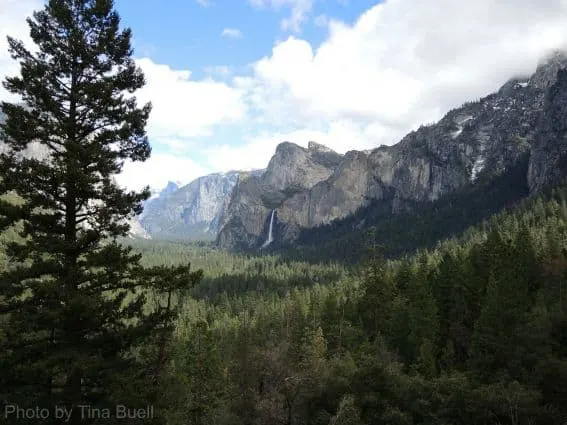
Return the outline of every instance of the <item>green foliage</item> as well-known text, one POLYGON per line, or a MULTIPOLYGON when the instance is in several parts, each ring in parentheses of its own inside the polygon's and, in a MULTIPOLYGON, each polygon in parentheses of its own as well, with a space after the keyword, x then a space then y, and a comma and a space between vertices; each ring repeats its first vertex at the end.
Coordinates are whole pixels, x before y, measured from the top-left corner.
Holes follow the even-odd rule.
MULTIPOLYGON (((566 418, 567 395, 563 383, 567 376, 567 293, 567 214, 564 206, 565 190, 558 190, 521 204, 512 212, 499 214, 458 238, 440 243, 436 249, 396 260, 385 260, 375 246, 363 268, 348 270, 336 264, 308 264, 271 256, 255 257, 231 254, 206 245, 128 240, 134 251, 142 254, 141 263, 160 276, 169 268, 189 263, 204 270, 204 276, 192 289, 170 292, 176 284, 156 292, 153 301, 180 311, 173 343, 156 336, 142 357, 154 363, 165 354, 166 372, 160 380, 165 396, 155 401, 163 413, 166 423, 235 424, 341 424, 561 424, 566 418)), ((174 274, 165 281, 174 282, 174 274)))
POLYGON ((96 405, 152 403, 158 411, 154 422, 167 424, 410 425, 560 425, 567 421, 567 189, 561 187, 524 202, 526 161, 493 181, 480 182, 462 196, 456 195, 420 207, 420 217, 410 213, 385 219, 389 203, 373 204, 346 220, 330 224, 334 232, 325 240, 326 228, 304 233, 301 254, 317 264, 292 259, 294 255, 234 255, 206 245, 125 239, 124 218, 136 212, 147 194, 123 193, 111 179, 125 159, 144 160, 150 152, 143 130, 149 108, 140 109, 114 92, 141 87, 143 79, 130 58, 129 31, 121 32, 110 1, 52 0, 32 21, 32 37, 46 53, 36 58, 12 39, 12 51, 23 64, 22 78, 8 79, 7 88, 24 95, 28 108, 3 103, 8 120, 2 128, 11 150, 0 158, 2 171, 0 211, 2 262, 0 276, 0 395, 3 400, 35 405, 91 403, 96 405), (37 140, 51 151, 51 162, 18 156, 30 140, 37 140), (362 217, 368 220, 353 237, 352 228, 362 217), (357 266, 348 268, 335 260, 342 256, 357 266), (117 74, 104 74, 110 64, 117 66, 117 74), (365 262, 361 262, 369 241, 371 246, 365 262), (94 25, 94 39, 84 35, 94 25), (115 125, 102 130, 107 119, 115 125), (493 216, 505 206, 514 207, 493 216))
MULTIPOLYGON (((160 377, 165 396, 155 402, 164 414, 166 423, 235 424, 464 424, 560 424, 565 420, 567 395, 563 383, 567 376, 567 295, 567 217, 563 202, 566 191, 560 190, 523 203, 512 212, 499 214, 460 238, 441 242, 436 249, 396 260, 385 260, 375 246, 363 268, 348 270, 335 264, 312 265, 271 256, 256 257, 229 254, 206 245, 129 240, 145 266, 166 267, 190 263, 204 270, 204 277, 194 288, 172 294, 171 305, 180 312, 173 341, 166 343, 166 373, 160 377)), ((142 358, 159 359, 159 335, 142 358)), ((167 290, 154 301, 166 304, 167 290)))
MULTIPOLYGON (((397 260, 385 260, 375 248, 362 270, 344 270, 337 266, 311 265, 266 256, 257 258, 240 256, 192 245, 170 245, 186 261, 196 262, 210 273, 182 304, 184 323, 178 332, 180 339, 190 338, 184 330, 204 319, 208 324, 218 357, 211 355, 213 365, 220 359, 222 391, 211 385, 208 396, 218 401, 218 407, 207 413, 202 423, 367 424, 561 424, 567 416, 564 380, 567 373, 566 307, 567 259, 567 216, 561 202, 566 192, 562 190, 523 203, 512 212, 501 213, 461 237, 440 243, 436 249, 397 260), (307 283, 310 270, 322 274, 337 267, 335 279, 307 283), (215 275, 238 287, 218 293, 215 275), (293 284, 293 276, 304 276, 305 284, 299 279, 293 284), (249 282, 243 287, 235 283, 240 279, 249 282), (235 273, 233 282, 227 277, 232 269, 235 273)), ((151 243, 143 242, 144 261, 149 262, 167 248, 150 250, 151 243)))
POLYGON ((212 332, 206 322, 196 322, 178 342, 172 359, 171 380, 167 386, 168 397, 176 402, 170 404, 168 422, 172 424, 203 424, 210 418, 211 412, 218 408, 224 388, 225 377, 223 373, 221 361, 217 347, 214 342, 212 332))
POLYGON ((144 77, 132 58, 131 31, 120 29, 120 20, 110 0, 50 0, 27 21, 37 50, 28 50, 21 41, 8 37, 9 51, 21 68, 20 75, 5 79, 4 87, 22 100, 22 104, 0 103, 6 120, 0 127, 5 150, 0 156, 0 228, 3 233, 4 264, 0 273, 0 314, 2 320, 0 398, 6 402, 31 408, 44 407, 52 411, 55 405, 73 408, 72 423, 95 423, 91 418, 82 418, 79 405, 113 409, 116 404, 144 405, 156 399, 167 354, 164 349, 172 331, 176 315, 171 304, 173 293, 198 281, 201 273, 192 272, 188 266, 143 268, 139 265, 140 256, 116 241, 128 233, 126 219, 141 211, 141 202, 150 196, 147 188, 140 193, 123 191, 113 180, 125 161, 145 161, 151 153, 144 129, 151 109, 149 104, 139 108, 132 94, 144 85, 144 77), (31 142, 37 143, 43 156, 30 157, 22 154, 31 142), (155 296, 156 305, 148 309, 150 298, 155 296))

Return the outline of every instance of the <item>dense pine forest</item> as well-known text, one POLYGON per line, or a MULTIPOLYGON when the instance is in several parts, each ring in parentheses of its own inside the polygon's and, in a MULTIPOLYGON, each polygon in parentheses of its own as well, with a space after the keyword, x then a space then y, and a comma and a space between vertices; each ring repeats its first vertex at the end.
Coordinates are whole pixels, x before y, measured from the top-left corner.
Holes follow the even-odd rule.
POLYGON ((386 261, 382 259, 380 245, 370 246, 364 266, 346 270, 336 266, 313 266, 266 257, 232 256, 226 253, 194 246, 134 244, 148 263, 191 260, 205 271, 203 281, 185 294, 179 304, 180 318, 172 343, 167 400, 173 403, 166 410, 170 423, 301 424, 563 424, 567 416, 567 339, 567 190, 525 201, 509 212, 502 213, 431 250, 424 250, 412 256, 386 261))
MULTIPOLYGON (((163 397, 155 404, 165 423, 268 424, 272 423, 341 424, 562 424, 566 418, 567 340, 567 189, 558 189, 548 195, 525 201, 512 210, 497 215, 430 250, 423 250, 415 255, 387 261, 382 258, 379 236, 368 236, 368 254, 362 266, 349 268, 336 264, 315 265, 266 256, 235 255, 200 244, 123 240, 144 256, 141 262, 146 266, 188 264, 203 271, 203 278, 191 288, 176 292, 174 304, 179 315, 173 337, 167 343, 168 363, 162 389, 163 397)), ((149 299, 158 303, 160 295, 149 299)))
POLYGON ((382 260, 379 236, 370 234, 367 238, 368 254, 362 266, 349 268, 336 264, 315 265, 266 256, 235 255, 200 244, 123 240, 143 255, 142 262, 145 266, 187 264, 204 271, 202 279, 191 288, 177 292, 174 302, 179 315, 173 337, 167 342, 168 364, 157 409, 164 423, 273 424, 562 424, 566 419, 567 340, 567 189, 558 189, 546 196, 531 199, 468 230, 458 237, 441 242, 437 248, 394 260, 382 260))
POLYGON ((5 88, 23 98, 25 104, 1 103, 7 120, 0 126, 2 141, 8 147, 0 155, 0 423, 19 424, 314 425, 561 425, 567 422, 567 187, 558 186, 526 199, 525 161, 519 168, 423 208, 420 219, 409 213, 387 221, 372 205, 350 219, 334 223, 329 238, 321 227, 304 233, 302 249, 280 253, 232 254, 210 244, 140 240, 129 237, 127 219, 140 213, 150 191, 127 192, 114 181, 125 160, 144 161, 152 154, 144 129, 152 106, 139 107, 129 94, 144 86, 144 77, 131 58, 131 30, 122 30, 111 0, 52 0, 28 22, 40 53, 28 51, 19 40, 9 39, 10 53, 21 64, 21 76, 6 79, 5 88), (32 140, 40 143, 51 153, 47 160, 21 155, 32 140), (365 229, 348 231, 363 216, 370 220, 365 229))

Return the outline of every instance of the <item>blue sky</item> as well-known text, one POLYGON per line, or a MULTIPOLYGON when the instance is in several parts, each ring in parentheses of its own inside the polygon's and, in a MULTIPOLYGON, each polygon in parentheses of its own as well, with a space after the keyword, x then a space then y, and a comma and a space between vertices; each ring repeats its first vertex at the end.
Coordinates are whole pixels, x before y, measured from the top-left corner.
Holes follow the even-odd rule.
POLYGON ((116 6, 122 18, 122 22, 134 30, 136 55, 150 55, 156 62, 166 63, 175 68, 191 69, 195 78, 201 78, 207 75, 207 68, 227 65, 245 70, 248 64, 269 53, 275 42, 284 39, 291 34, 299 35, 316 47, 326 39, 327 29, 315 18, 323 16, 335 18, 351 24, 366 10, 379 2, 375 0, 326 0, 313 3, 313 8, 306 16, 307 21, 301 26, 300 31, 291 31, 282 29, 280 23, 290 15, 290 8, 283 5, 275 8, 268 5, 256 6, 245 1, 231 0, 219 0, 202 5, 196 0, 116 0, 116 6), (221 37, 222 31, 227 28, 239 30, 243 35, 239 38, 221 37))
MULTIPOLYGON (((169 180, 187 183, 199 176, 213 172, 266 167, 278 143, 289 141, 306 147, 311 139, 342 153, 354 149, 370 149, 383 144, 392 145, 421 124, 435 121, 452 108, 496 90, 510 77, 531 74, 538 63, 550 50, 567 47, 567 0, 519 0, 462 2, 451 0, 252 0, 114 0, 124 25, 133 28, 135 59, 146 75, 147 85, 136 94, 140 103, 152 101, 153 109, 147 129, 154 153, 146 163, 127 164, 118 182, 135 190, 147 185, 156 188, 164 187, 169 180)), ((43 5, 44 0, 0 0, 0 77, 18 72, 18 68, 7 53, 5 36, 9 34, 30 43, 25 18, 43 5)), ((0 87, 0 98, 10 98, 0 87)))

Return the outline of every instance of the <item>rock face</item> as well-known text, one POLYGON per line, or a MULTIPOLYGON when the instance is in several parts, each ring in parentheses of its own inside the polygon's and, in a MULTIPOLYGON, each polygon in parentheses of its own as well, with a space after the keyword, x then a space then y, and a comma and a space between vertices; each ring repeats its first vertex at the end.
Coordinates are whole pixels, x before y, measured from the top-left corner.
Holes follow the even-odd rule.
POLYGON ((317 143, 310 142, 307 149, 285 141, 277 146, 275 154, 270 161, 266 171, 262 179, 262 183, 274 189, 282 191, 289 191, 307 189, 319 182, 328 179, 340 161, 341 157, 340 155, 317 143))
MULTIPOLYGON (((407 135, 394 146, 382 146, 369 151, 351 151, 341 155, 315 142, 309 142, 307 149, 288 142, 280 143, 265 170, 207 175, 181 187, 171 183, 158 196, 146 202, 144 212, 132 226, 132 234, 141 237, 176 239, 216 239, 220 247, 230 249, 260 249, 267 241, 271 218, 273 242, 292 241, 298 236, 300 229, 316 227, 346 217, 373 201, 378 202, 382 210, 395 214, 415 207, 416 203, 432 201, 482 179, 490 179, 529 156, 528 184, 533 194, 548 185, 564 180, 567 174, 567 58, 564 54, 555 54, 537 68, 532 76, 511 79, 495 93, 451 111, 434 125, 423 126, 407 135)), ((31 145, 25 155, 42 157, 45 153, 31 145)))
POLYGON ((128 234, 129 238, 134 238, 151 239, 151 237, 143 228, 137 218, 134 218, 127 221, 130 226, 130 227, 128 234))
POLYGON ((275 209, 274 239, 293 241, 300 228, 318 226, 349 215, 373 200, 379 200, 394 213, 406 210, 417 202, 432 201, 481 179, 490 178, 503 172, 523 157, 532 153, 529 180, 535 191, 546 182, 557 179, 559 173, 548 165, 566 166, 567 95, 567 79, 564 72, 557 72, 567 66, 567 57, 562 54, 557 54, 539 66, 532 77, 511 79, 497 92, 449 112, 436 124, 422 127, 410 133, 394 146, 383 146, 367 152, 350 151, 341 156, 314 142, 305 149, 287 142, 279 145, 263 176, 242 178, 237 182, 217 239, 219 246, 230 249, 248 249, 260 247, 266 239, 271 211, 275 209))
POLYGON ((267 237, 270 217, 272 209, 278 209, 275 219, 275 223, 283 221, 292 226, 294 222, 281 207, 284 202, 302 195, 312 187, 329 179, 342 161, 342 156, 318 143, 310 142, 307 149, 288 142, 279 144, 266 170, 262 175, 245 174, 241 175, 232 195, 218 238, 219 243, 222 247, 241 248, 260 247, 267 237))
POLYGON ((533 147, 528 172, 528 183, 532 192, 536 192, 548 185, 564 181, 567 174, 567 69, 559 70, 557 81, 549 89, 545 98, 543 113, 539 122, 536 140, 533 147))
POLYGON ((145 232, 153 238, 196 239, 213 239, 217 233, 232 190, 238 178, 237 171, 224 174, 213 174, 201 177, 182 187, 178 188, 176 184, 170 182, 157 198, 151 199, 145 203, 143 214, 138 219, 145 232))

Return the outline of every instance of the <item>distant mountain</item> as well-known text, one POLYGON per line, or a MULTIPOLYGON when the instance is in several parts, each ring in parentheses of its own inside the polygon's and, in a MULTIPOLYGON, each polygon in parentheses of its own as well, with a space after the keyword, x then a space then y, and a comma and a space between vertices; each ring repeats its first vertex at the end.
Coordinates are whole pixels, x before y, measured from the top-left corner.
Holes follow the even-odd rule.
POLYGON ((145 202, 143 214, 138 218, 141 228, 154 239, 198 239, 211 240, 215 238, 232 190, 239 176, 238 172, 217 173, 201 177, 184 186, 180 187, 175 183, 171 182, 154 198, 145 202))
POLYGON ((350 216, 371 204, 385 217, 419 210, 423 206, 482 181, 489 181, 507 172, 528 155, 528 167, 524 173, 528 186, 533 193, 567 174, 566 143, 567 91, 567 58, 564 53, 557 53, 541 64, 533 75, 510 80, 497 92, 448 112, 437 124, 419 127, 393 146, 382 146, 369 151, 351 151, 341 156, 317 144, 310 144, 308 150, 289 143, 279 144, 265 174, 238 180, 217 239, 220 247, 230 249, 257 249, 263 245, 272 226, 275 244, 295 242, 303 230, 327 225, 350 216))
POLYGON ((159 196, 165 197, 179 189, 180 185, 177 183, 170 181, 169 181, 165 188, 164 188, 160 191, 159 196))
MULTIPOLYGON (((141 215, 128 221, 131 227, 129 237, 163 239, 195 239, 212 240, 216 237, 233 189, 240 174, 244 175, 257 176, 262 174, 265 170, 254 170, 247 172, 232 171, 225 173, 217 173, 201 177, 184 186, 170 180, 164 189, 151 191, 155 194, 144 203, 144 210, 141 215)), ((48 156, 48 151, 44 146, 37 144, 31 144, 24 152, 25 156, 44 158, 48 156)), ((6 147, 0 142, 0 152, 6 147)), ((0 117, 0 123, 4 118, 3 113, 0 117)))

